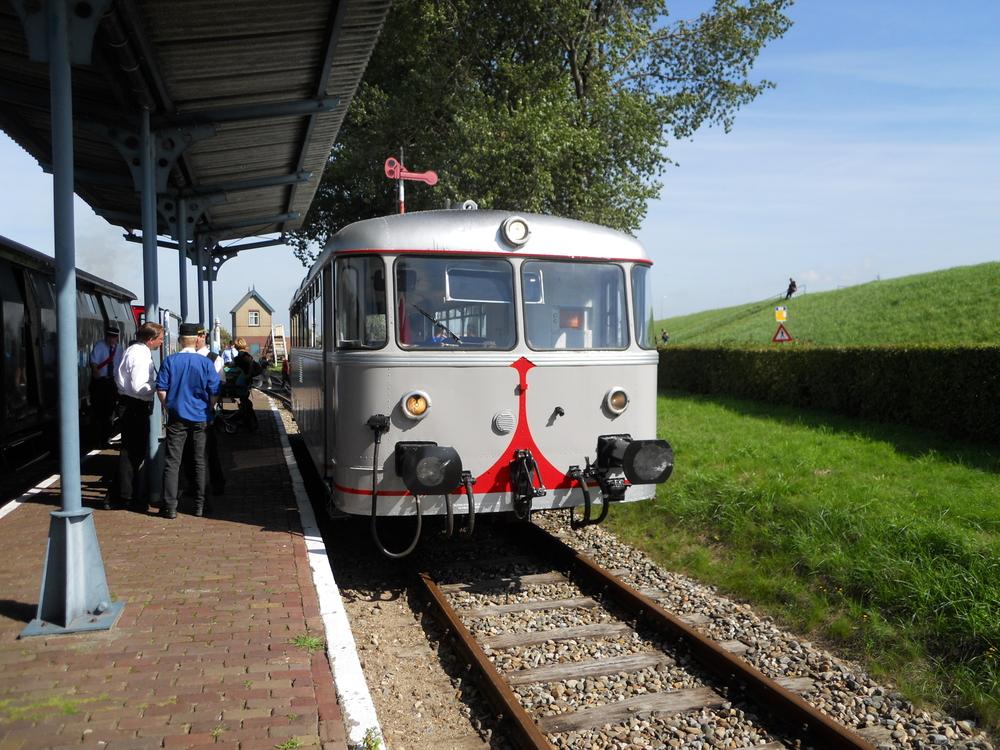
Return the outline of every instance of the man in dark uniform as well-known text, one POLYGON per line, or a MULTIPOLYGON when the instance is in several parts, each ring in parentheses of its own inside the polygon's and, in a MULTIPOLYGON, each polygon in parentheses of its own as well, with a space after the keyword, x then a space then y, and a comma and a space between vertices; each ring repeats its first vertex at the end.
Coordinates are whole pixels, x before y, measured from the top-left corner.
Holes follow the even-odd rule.
POLYGON ((193 442, 192 456, 195 484, 195 516, 203 516, 205 507, 206 467, 206 431, 211 420, 215 397, 220 387, 220 381, 213 362, 197 353, 199 324, 180 324, 179 335, 182 351, 165 358, 156 381, 157 393, 167 412, 163 507, 160 515, 169 519, 176 518, 179 474, 185 445, 189 439, 193 442))
POLYGON ((103 446, 112 436, 113 421, 117 403, 117 391, 115 381, 116 372, 122 361, 123 351, 119 344, 119 331, 116 325, 108 325, 103 339, 95 343, 89 357, 91 371, 90 394, 98 443, 103 446))

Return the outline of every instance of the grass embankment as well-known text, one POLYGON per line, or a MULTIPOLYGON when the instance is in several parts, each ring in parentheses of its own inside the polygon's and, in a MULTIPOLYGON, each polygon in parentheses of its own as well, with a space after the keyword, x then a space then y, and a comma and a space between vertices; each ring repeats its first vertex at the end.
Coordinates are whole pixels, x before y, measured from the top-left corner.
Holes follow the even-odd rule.
POLYGON ((660 561, 751 602, 794 629, 865 662, 873 675, 894 681, 914 702, 930 701, 962 716, 975 718, 996 737, 1000 731, 1000 450, 957 444, 927 432, 742 401, 672 393, 659 398, 659 432, 674 444, 677 469, 652 502, 619 507, 609 517, 610 527, 660 561))
POLYGON ((657 321, 654 331, 668 330, 672 343, 703 345, 760 345, 769 343, 776 329, 774 307, 779 304, 788 307, 787 327, 797 344, 813 344, 827 346, 918 344, 944 345, 998 343, 1000 335, 1000 263, 982 264, 868 283, 835 291, 798 295, 787 301, 772 299, 657 321))

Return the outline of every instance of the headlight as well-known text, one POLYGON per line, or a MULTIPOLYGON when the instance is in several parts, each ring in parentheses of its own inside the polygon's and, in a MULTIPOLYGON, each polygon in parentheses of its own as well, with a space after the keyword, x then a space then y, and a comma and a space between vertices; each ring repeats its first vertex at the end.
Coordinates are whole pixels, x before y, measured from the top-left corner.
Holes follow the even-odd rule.
POLYGON ((619 386, 615 386, 606 393, 604 402, 605 406, 612 414, 619 415, 623 413, 628 407, 630 400, 628 395, 624 388, 619 386))
POLYGON ((424 418, 427 414, 431 406, 431 401, 429 395, 425 392, 417 390, 409 392, 402 397, 400 401, 400 407, 405 416, 413 420, 419 420, 424 418))
POLYGON ((668 442, 663 440, 633 440, 629 434, 600 436, 598 440, 596 465, 599 470, 605 473, 613 469, 620 469, 631 484, 654 484, 664 482, 672 472, 674 459, 672 449, 668 442))
POLYGON ((444 477, 447 466, 447 461, 439 456, 424 456, 417 461, 414 471, 417 481, 424 486, 436 486, 440 485, 444 477))
POLYGON ((658 484, 666 480, 672 472, 674 459, 672 449, 668 442, 663 440, 641 440, 631 442, 625 451, 623 459, 623 469, 629 481, 635 484, 658 484))
POLYGON ((456 450, 450 447, 438 446, 432 442, 402 442, 395 445, 396 472, 402 479, 408 490, 415 495, 442 494, 450 492, 461 484, 462 462, 456 450))

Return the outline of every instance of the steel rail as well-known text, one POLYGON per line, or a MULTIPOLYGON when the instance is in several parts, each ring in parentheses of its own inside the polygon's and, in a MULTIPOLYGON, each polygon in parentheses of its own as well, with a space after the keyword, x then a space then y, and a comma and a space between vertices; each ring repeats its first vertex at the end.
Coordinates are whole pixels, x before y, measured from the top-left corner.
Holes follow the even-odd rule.
POLYGON ((642 624, 650 626, 684 643, 698 660, 731 688, 743 688, 751 697, 770 709, 793 730, 794 735, 810 740, 820 747, 836 750, 875 750, 874 745, 835 721, 740 658, 729 653, 714 640, 702 634, 665 610, 655 602, 602 568, 589 557, 571 547, 534 524, 517 525, 518 539, 534 549, 547 551, 553 560, 570 568, 571 574, 595 587, 640 619, 642 624))
POLYGON ((526 711, 449 603, 444 593, 428 573, 420 572, 419 579, 438 619, 453 633, 457 647, 477 670, 484 693, 497 711, 500 719, 505 721, 512 731, 509 737, 516 745, 527 750, 555 750, 526 711))

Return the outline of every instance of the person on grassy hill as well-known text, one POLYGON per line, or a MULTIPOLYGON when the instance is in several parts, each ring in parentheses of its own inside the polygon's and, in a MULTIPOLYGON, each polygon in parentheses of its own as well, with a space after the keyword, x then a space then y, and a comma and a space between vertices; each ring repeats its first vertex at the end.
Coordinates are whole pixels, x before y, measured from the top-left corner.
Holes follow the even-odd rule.
POLYGON ((789 278, 789 282, 785 298, 786 300, 790 299, 797 290, 797 284, 793 278, 789 278))

